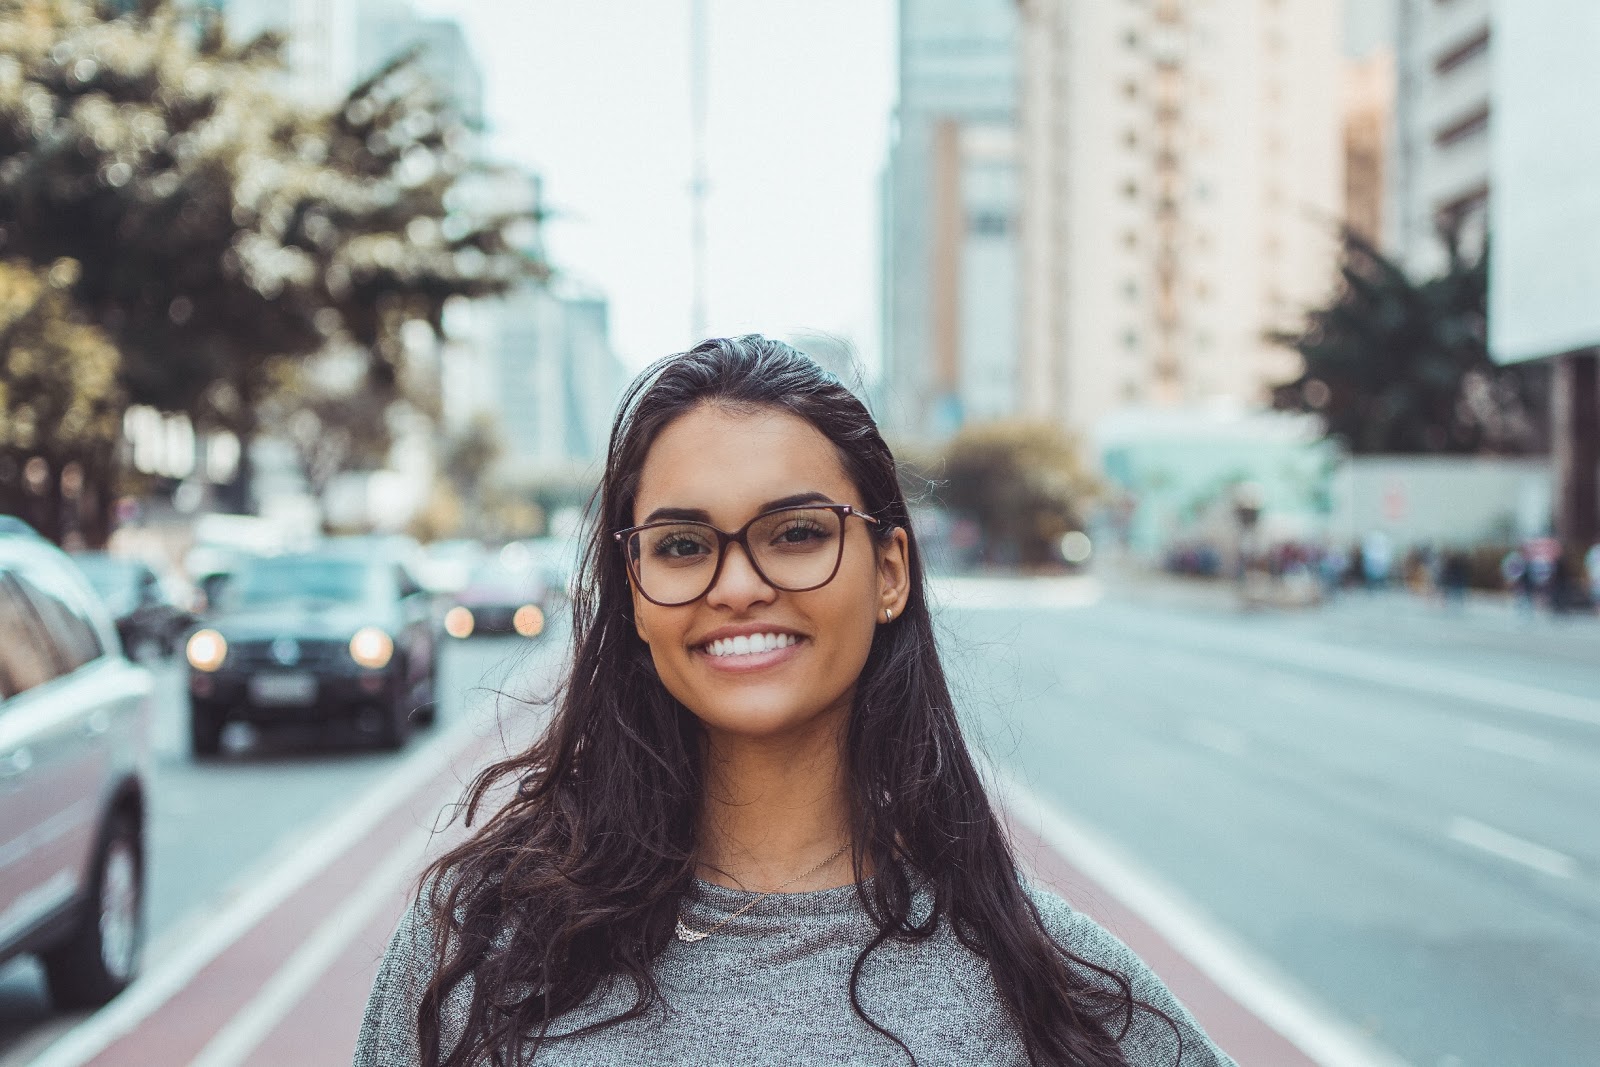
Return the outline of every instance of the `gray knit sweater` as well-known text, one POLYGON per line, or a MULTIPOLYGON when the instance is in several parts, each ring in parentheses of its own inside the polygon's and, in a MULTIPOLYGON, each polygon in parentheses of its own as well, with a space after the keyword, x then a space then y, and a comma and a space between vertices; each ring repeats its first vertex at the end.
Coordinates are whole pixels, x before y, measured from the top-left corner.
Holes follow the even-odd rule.
MULTIPOLYGON (((616 1067, 640 1064, 755 1065, 903 1065, 909 1062, 899 1048, 866 1025, 852 1010, 847 989, 851 966, 874 931, 851 886, 813 892, 772 896, 703 941, 687 944, 674 940, 654 965, 665 1006, 640 1019, 543 1047, 537 1062, 568 1067, 616 1067)), ((930 939, 916 942, 888 941, 869 956, 859 987, 861 1005, 875 1020, 906 1043, 920 1065, 1026 1065, 1024 1050, 998 999, 989 970, 942 925, 930 939)), ((431 973, 434 933, 425 912, 415 903, 403 919, 381 966, 364 1018, 354 1061, 357 1067, 408 1067, 419 1062, 415 1022, 420 999, 431 973)), ((1184 1067, 1232 1065, 1150 970, 1118 939, 1050 893, 1029 890, 1053 937, 1076 955, 1128 976, 1138 998, 1163 1010, 1181 1029, 1184 1067)), ((1176 1035, 1167 1023, 1141 1010, 1121 1044, 1126 1058, 1137 1067, 1168 1067, 1178 1062, 1176 1035)), ((748 902, 753 895, 701 882, 683 916, 701 931, 710 928, 748 902)), ((558 1022, 551 1032, 566 1032, 619 1013, 632 1004, 632 984, 619 981, 558 1022)), ((459 1039, 471 988, 463 983, 446 1002, 442 1029, 449 1048, 459 1039)))

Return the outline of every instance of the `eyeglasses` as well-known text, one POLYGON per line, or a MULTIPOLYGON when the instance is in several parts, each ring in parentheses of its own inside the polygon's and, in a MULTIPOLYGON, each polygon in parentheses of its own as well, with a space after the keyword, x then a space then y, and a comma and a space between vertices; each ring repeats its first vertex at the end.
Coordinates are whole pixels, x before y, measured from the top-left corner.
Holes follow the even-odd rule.
POLYGON ((617 531, 612 535, 621 545, 636 588, 649 601, 665 608, 685 605, 704 597, 717 582, 730 544, 740 544, 756 573, 771 587, 788 592, 806 592, 824 586, 834 578, 842 561, 846 517, 854 516, 877 527, 881 521, 844 504, 818 504, 775 509, 756 516, 733 534, 706 523, 693 521, 663 521, 617 531))

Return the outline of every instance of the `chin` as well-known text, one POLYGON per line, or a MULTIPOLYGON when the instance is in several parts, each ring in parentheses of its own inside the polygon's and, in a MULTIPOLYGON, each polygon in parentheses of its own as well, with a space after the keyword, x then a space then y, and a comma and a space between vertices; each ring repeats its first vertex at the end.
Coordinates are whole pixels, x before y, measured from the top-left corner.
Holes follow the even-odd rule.
POLYGON ((801 732, 819 725, 831 716, 825 708, 797 707, 790 702, 751 700, 738 701, 711 701, 703 704, 707 712, 693 712, 708 730, 752 739, 774 737, 801 732))

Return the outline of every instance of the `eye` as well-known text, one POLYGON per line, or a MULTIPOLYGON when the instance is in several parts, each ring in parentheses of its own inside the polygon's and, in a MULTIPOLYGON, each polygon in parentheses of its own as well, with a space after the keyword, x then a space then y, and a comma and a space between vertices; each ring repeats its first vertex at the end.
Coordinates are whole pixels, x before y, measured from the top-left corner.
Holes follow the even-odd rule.
POLYGON ((683 532, 667 533, 651 546, 651 555, 655 558, 667 561, 684 561, 693 559, 710 553, 710 547, 703 538, 683 532))
POLYGON ((827 539, 830 535, 826 528, 811 520, 800 519, 791 521, 779 530, 772 540, 775 545, 803 545, 814 541, 827 539))

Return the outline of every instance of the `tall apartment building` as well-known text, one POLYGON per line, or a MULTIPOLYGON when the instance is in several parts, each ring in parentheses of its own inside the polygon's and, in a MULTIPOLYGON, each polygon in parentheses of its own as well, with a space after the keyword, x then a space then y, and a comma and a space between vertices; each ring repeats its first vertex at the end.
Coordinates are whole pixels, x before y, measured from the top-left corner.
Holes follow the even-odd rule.
POLYGON ((885 367, 883 418, 895 432, 914 439, 938 441, 969 420, 1003 417, 1017 410, 1017 166, 1015 141, 1017 18, 1015 0, 899 0, 899 94, 883 191, 883 315, 885 367))
POLYGON ((1325 0, 1022 0, 1023 70, 1020 117, 1022 297, 1020 394, 1027 409, 1085 435, 1118 408, 1191 406, 1224 397, 1250 406, 1265 400, 1267 386, 1295 373, 1294 356, 1265 339, 1269 331, 1292 327, 1331 290, 1343 204, 1339 24, 1337 6, 1325 0))
POLYGON ((1459 222, 1465 250, 1471 255, 1481 249, 1487 234, 1490 189, 1491 41, 1493 0, 1398 0, 1396 34, 1397 89, 1389 199, 1392 206, 1387 223, 1387 243, 1411 272, 1424 276, 1439 272, 1448 260, 1439 235, 1441 226, 1459 222))
POLYGON ((1386 238, 1387 180, 1392 139, 1395 98, 1395 67, 1393 50, 1383 46, 1359 58, 1348 59, 1345 63, 1343 132, 1344 140, 1344 218, 1347 225, 1371 244, 1381 248, 1386 238))

